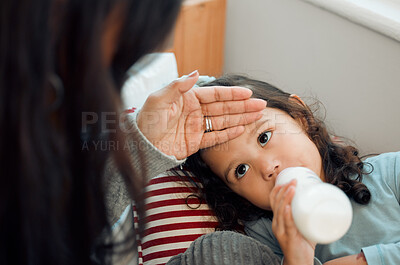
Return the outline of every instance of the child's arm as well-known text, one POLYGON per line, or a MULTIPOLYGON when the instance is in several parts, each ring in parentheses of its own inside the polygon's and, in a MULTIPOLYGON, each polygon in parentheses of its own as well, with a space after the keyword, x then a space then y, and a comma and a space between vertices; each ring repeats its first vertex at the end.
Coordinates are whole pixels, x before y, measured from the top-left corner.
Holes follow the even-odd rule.
POLYGON ((292 181, 286 185, 277 186, 273 189, 270 195, 271 206, 274 214, 272 222, 272 230, 278 241, 284 255, 284 265, 314 264, 315 244, 306 240, 297 229, 294 222, 291 212, 291 202, 295 193, 295 189, 296 181, 292 181))
MULTIPOLYGON (((378 200, 386 200, 384 205, 388 205, 386 214, 397 216, 400 210, 400 152, 395 153, 388 153, 365 160, 372 165, 373 170, 371 179, 376 181, 371 183, 369 188, 373 191, 373 199, 378 200)), ((399 234, 395 233, 392 240, 395 241, 390 243, 390 238, 380 244, 373 245, 362 248, 362 252, 357 255, 346 256, 341 258, 335 259, 325 263, 324 265, 359 265, 369 265, 400 264, 400 247, 399 234)), ((388 224, 384 217, 376 218, 377 226, 383 227, 388 224)), ((392 221, 388 225, 398 225, 400 218, 397 223, 392 221)))
POLYGON ((400 264, 400 231, 399 227, 400 223, 400 152, 396 152, 392 153, 387 153, 365 160, 372 165, 373 171, 370 178, 376 179, 376 184, 370 188, 372 192, 372 200, 379 201, 381 208, 375 222, 377 229, 385 230, 386 225, 391 228, 392 234, 387 234, 386 239, 372 245, 363 247, 362 250, 369 265, 379 265, 400 264), (388 219, 384 217, 388 215, 388 219))
POLYGON ((364 255, 363 252, 360 252, 359 254, 347 256, 335 259, 324 263, 324 265, 368 265, 364 255))

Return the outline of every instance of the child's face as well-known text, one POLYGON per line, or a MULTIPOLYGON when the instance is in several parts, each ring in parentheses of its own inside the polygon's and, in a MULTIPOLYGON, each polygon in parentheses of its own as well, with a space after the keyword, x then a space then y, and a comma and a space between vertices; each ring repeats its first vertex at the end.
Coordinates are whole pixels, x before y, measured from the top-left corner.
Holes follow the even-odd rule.
POLYGON ((245 198, 258 207, 267 210, 271 210, 269 195, 275 184, 276 176, 284 169, 288 167, 295 167, 300 166, 309 168, 319 175, 321 179, 324 179, 323 173, 322 160, 317 148, 315 144, 310 140, 299 122, 295 120, 286 113, 278 109, 268 107, 263 111, 264 116, 256 122, 245 127, 245 132, 237 138, 226 143, 209 148, 202 151, 201 156, 204 161, 216 175, 220 177, 233 191, 245 198))

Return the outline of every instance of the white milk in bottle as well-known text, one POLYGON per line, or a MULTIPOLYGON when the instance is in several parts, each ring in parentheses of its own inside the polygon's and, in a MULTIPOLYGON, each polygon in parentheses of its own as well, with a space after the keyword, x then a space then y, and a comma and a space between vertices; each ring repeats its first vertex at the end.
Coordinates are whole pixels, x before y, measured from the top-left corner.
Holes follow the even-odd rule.
POLYGON ((325 183, 310 169, 303 167, 291 167, 283 170, 277 177, 275 185, 280 185, 288 183, 293 179, 297 179, 297 184, 295 194, 291 205, 293 218, 297 228, 305 238, 315 243, 322 244, 329 244, 341 238, 348 230, 352 221, 352 207, 350 201, 343 191, 331 184, 325 183))

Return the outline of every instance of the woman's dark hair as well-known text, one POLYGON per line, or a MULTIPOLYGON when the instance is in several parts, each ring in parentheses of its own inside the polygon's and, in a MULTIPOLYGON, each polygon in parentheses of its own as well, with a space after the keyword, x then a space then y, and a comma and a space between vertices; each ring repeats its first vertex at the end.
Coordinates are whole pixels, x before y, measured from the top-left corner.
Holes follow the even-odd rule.
POLYGON ((0 187, 0 255, 2 264, 76 264, 109 263, 108 251, 112 246, 101 246, 111 231, 106 214, 103 181, 106 161, 112 157, 118 169, 131 189, 131 196, 136 197, 141 187, 140 176, 131 176, 129 155, 119 150, 114 151, 109 148, 96 149, 90 144, 88 150, 82 148, 84 143, 122 141, 124 137, 116 123, 104 124, 100 114, 113 113, 116 121, 121 108, 119 92, 128 67, 144 55, 161 47, 173 27, 181 6, 181 0, 5 0, 0 2, 0 164, 2 180, 0 187), (103 34, 110 15, 118 7, 122 13, 113 18, 123 26, 115 40, 115 52, 111 57, 111 65, 106 65, 103 60, 103 34), (99 118, 97 123, 85 123, 84 112, 99 118), (110 132, 101 129, 106 125, 110 132), (96 259, 90 258, 96 253, 96 259))
MULTIPOLYGON (((361 182, 363 173, 363 168, 364 164, 359 157, 357 149, 351 146, 346 146, 333 142, 331 136, 328 132, 323 121, 318 119, 308 107, 293 100, 289 100, 291 95, 265 82, 254 80, 244 76, 234 75, 225 75, 205 85, 210 86, 240 86, 250 88, 253 92, 252 97, 266 100, 268 107, 282 110, 289 114, 292 118, 302 122, 304 129, 310 138, 316 145, 322 158, 326 182, 333 184, 343 190, 349 198, 360 204, 368 204, 371 196, 370 192, 366 186, 361 182)), ((235 230, 241 225, 243 221, 251 221, 263 217, 272 218, 272 212, 260 209, 249 202, 249 201, 233 192, 218 176, 213 173, 201 158, 201 150, 188 158, 186 162, 187 168, 199 179, 203 186, 201 194, 214 212, 219 220, 220 224, 218 229, 225 230, 235 230)))

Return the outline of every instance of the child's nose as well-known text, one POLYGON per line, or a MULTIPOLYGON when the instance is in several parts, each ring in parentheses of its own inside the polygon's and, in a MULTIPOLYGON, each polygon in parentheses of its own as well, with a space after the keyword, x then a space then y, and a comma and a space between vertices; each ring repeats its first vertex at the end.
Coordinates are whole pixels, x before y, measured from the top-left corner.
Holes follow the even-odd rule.
POLYGON ((275 178, 279 173, 280 171, 280 165, 279 161, 275 160, 274 160, 267 162, 268 161, 264 161, 261 167, 261 173, 264 179, 264 180, 268 181, 275 178))

